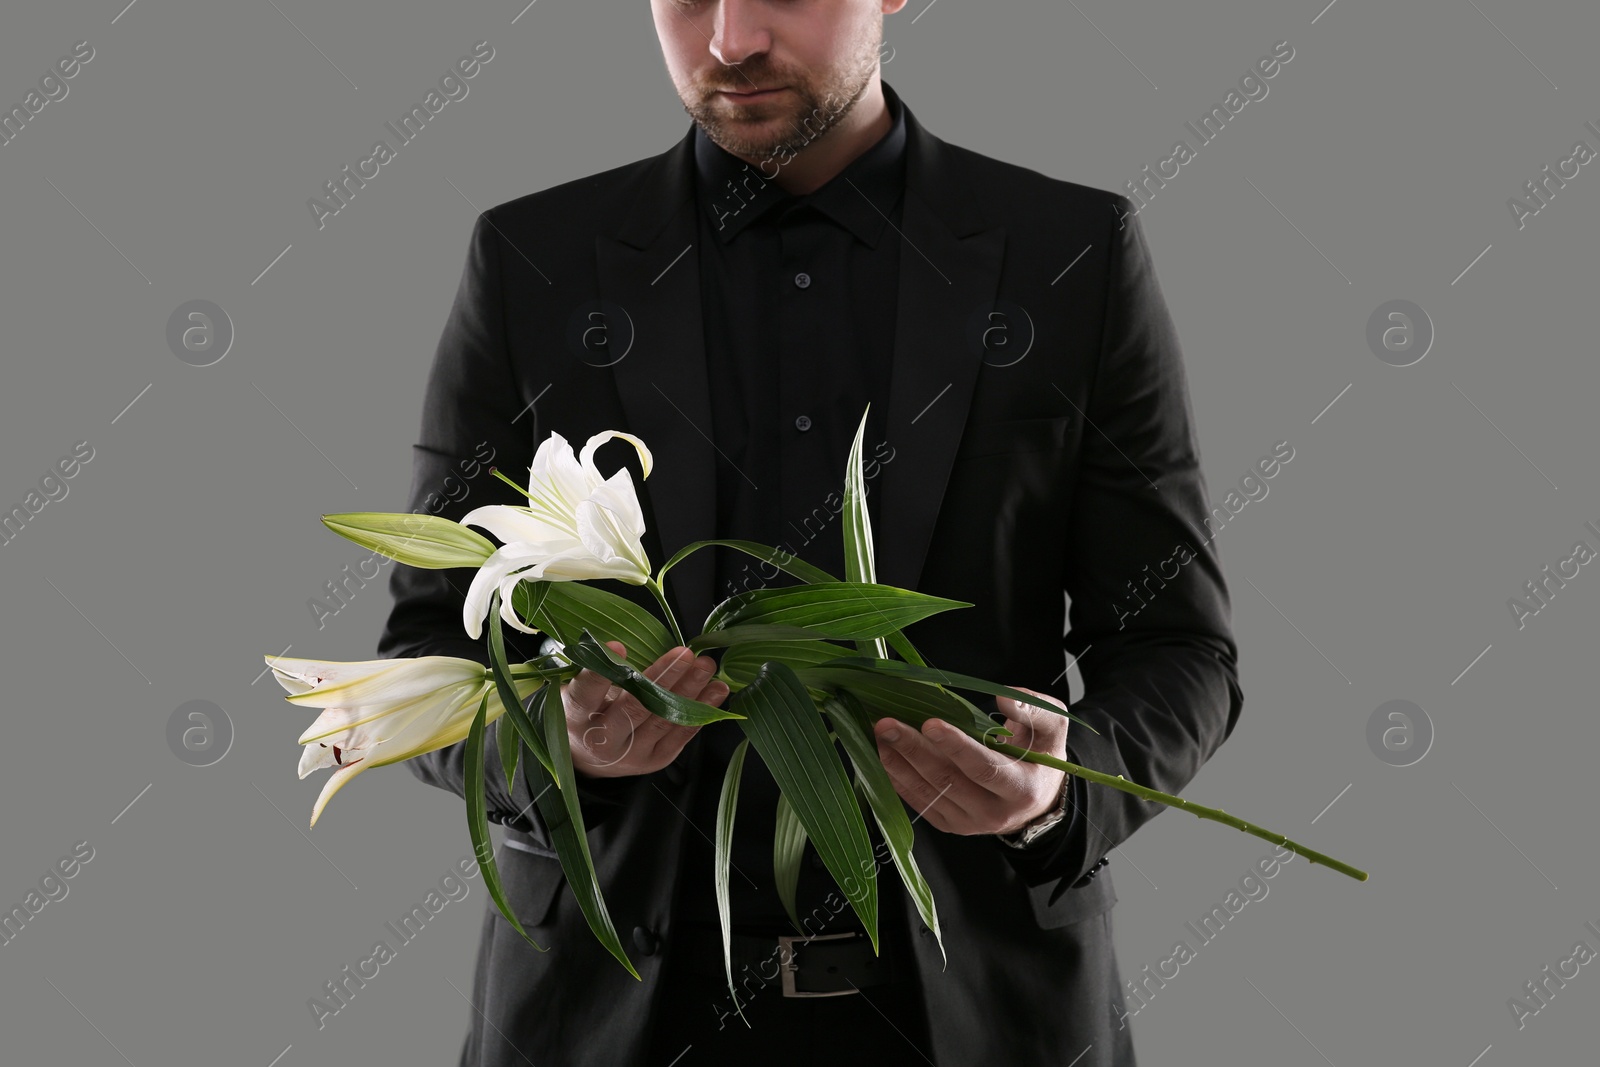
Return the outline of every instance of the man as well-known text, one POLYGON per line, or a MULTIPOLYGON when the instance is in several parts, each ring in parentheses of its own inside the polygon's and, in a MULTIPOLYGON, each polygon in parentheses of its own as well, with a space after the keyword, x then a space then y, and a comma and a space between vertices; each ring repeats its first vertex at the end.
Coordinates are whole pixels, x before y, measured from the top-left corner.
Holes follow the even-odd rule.
MULTIPOLYGON (((878 71, 882 19, 905 0, 651 0, 667 69, 694 125, 669 151, 503 204, 479 216, 460 287, 429 376, 410 505, 423 508, 463 457, 484 452, 515 478, 551 431, 579 444, 605 428, 637 433, 655 454, 648 482, 629 448, 602 449, 602 469, 630 468, 648 519, 644 544, 656 566, 692 540, 729 536, 769 543, 842 577, 838 504, 847 447, 866 409, 869 501, 879 581, 973 603, 907 628, 930 665, 1004 682, 1065 707, 1067 664, 1078 660, 1086 690, 1073 709, 1095 732, 1002 698, 985 701, 1026 746, 1177 793, 1233 730, 1241 705, 1226 583, 1198 523, 1208 508, 1181 353, 1139 223, 1127 197, 1052 178, 948 144, 927 131, 878 71)), ((565 881, 527 784, 488 770, 491 816, 507 829, 499 861, 511 905, 543 954, 487 908, 462 1065, 879 1062, 885 1053, 943 1064, 1135 1063, 1113 946, 1106 855, 1162 808, 1038 765, 1006 760, 968 737, 877 723, 878 751, 915 820, 917 864, 933 890, 944 952, 911 906, 890 863, 879 868, 882 954, 875 958, 827 874, 803 863, 798 893, 811 941, 780 981, 778 934, 797 934, 779 908, 770 867, 776 793, 758 758, 747 758, 735 830, 732 896, 741 1020, 722 980, 708 836, 736 723, 676 728, 586 672, 563 693, 588 838, 609 913, 643 982, 626 973, 592 935, 565 881)), ((466 574, 396 567, 380 656, 487 655, 460 630, 466 574)), ((792 580, 765 563, 718 547, 692 554, 667 576, 674 611, 688 633, 728 594, 792 580)), ((663 685, 714 704, 728 696, 713 659, 678 647, 646 671, 663 685)), ((462 793, 461 744, 409 762, 422 780, 462 793)), ((487 477, 436 512, 456 519, 481 503, 518 503, 510 489, 487 477)), ((537 644, 511 631, 512 658, 532 658, 537 644)), ((610 584, 651 607, 638 588, 610 584)))

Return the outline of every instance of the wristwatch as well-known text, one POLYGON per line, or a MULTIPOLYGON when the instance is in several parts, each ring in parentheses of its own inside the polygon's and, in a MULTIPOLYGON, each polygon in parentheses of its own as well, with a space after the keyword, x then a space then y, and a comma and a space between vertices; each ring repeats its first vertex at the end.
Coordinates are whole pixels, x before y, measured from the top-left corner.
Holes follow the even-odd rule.
POLYGON ((1015 833, 997 835, 1002 842, 1011 847, 1021 849, 1025 848, 1066 818, 1068 813, 1072 779, 1071 774, 1064 774, 1061 792, 1054 809, 1038 817, 1015 833))

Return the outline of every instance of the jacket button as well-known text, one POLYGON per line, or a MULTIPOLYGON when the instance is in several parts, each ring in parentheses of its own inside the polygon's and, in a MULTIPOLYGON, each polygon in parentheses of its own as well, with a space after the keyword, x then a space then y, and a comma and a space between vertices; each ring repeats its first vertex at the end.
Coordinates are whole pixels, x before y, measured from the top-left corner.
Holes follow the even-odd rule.
POLYGON ((633 930, 633 939, 640 952, 646 955, 654 955, 659 946, 659 940, 653 931, 641 926, 636 926, 633 930))
POLYGON ((923 936, 931 936, 932 932, 930 928, 924 923, 919 923, 919 934, 923 936))

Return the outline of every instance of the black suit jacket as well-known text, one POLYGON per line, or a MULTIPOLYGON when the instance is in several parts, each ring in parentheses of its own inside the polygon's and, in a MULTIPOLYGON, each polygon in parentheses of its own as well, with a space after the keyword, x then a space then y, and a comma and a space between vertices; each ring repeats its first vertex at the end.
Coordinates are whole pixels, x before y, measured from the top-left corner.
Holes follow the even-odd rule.
MULTIPOLYGON (((883 511, 875 536, 880 581, 974 603, 907 629, 930 664, 1069 698, 1065 669, 1076 658, 1087 688, 1073 709, 1100 732, 1072 727, 1068 744, 1079 763, 1172 793, 1182 789, 1233 729, 1241 705, 1227 585, 1200 523, 1208 508, 1182 356, 1139 222, 1125 196, 1060 180, 949 144, 927 131, 907 108, 907 185, 888 429, 893 454, 877 473, 883 511)), ((656 469, 643 483, 633 449, 614 442, 598 454, 602 470, 630 465, 649 521, 644 543, 656 565, 687 542, 729 534, 713 528, 715 464, 701 327, 691 129, 668 151, 499 205, 477 218, 461 283, 429 376, 409 507, 457 518, 483 503, 517 503, 513 490, 485 473, 463 484, 461 470, 492 447, 493 463, 521 482, 539 438, 558 431, 577 447, 601 429, 628 429, 651 446, 656 469)), ((1067 1063, 1090 1047, 1078 1066, 1134 1063, 1112 940, 1113 880, 1095 866, 1162 807, 1079 781, 1083 818, 1026 851, 915 822, 917 859, 935 894, 949 965, 906 903, 936 1064, 1067 1063)), ((663 959, 676 945, 670 904, 679 877, 712 885, 711 872, 679 869, 685 822, 696 789, 720 789, 699 774, 696 744, 658 773, 583 786, 590 843, 612 919, 644 981, 635 980, 596 942, 570 893, 524 781, 510 789, 489 759, 492 816, 507 827, 499 864, 518 917, 548 952, 535 952, 487 904, 463 1065, 639 1063, 663 959)), ((459 611, 471 571, 423 571, 397 564, 390 583, 395 602, 377 650, 381 656, 459 655, 487 662, 484 646, 465 637, 459 611)), ((669 574, 669 594, 686 631, 697 632, 714 599, 710 552, 698 553, 669 574)), ((464 787, 461 744, 408 762, 421 779, 460 795, 464 787)), ((532 658, 536 640, 507 629, 514 658, 532 658)), ((607 584, 646 605, 642 589, 607 584)), ((903 892, 891 868, 884 891, 903 892)))

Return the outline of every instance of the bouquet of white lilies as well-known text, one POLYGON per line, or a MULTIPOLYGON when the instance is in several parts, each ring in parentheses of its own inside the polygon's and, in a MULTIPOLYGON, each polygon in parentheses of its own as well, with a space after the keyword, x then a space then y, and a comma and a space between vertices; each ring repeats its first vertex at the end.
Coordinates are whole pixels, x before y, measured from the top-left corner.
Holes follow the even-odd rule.
POLYGON ((1362 881, 1366 873, 1233 816, 1003 740, 1009 733, 957 690, 1007 697, 1094 727, 1034 694, 928 666, 901 631, 918 620, 970 604, 876 583, 862 464, 863 416, 848 459, 842 520, 846 568, 844 581, 768 546, 741 540, 706 540, 685 546, 653 573, 641 543, 646 524, 627 468, 603 478, 593 461, 597 448, 616 437, 633 445, 648 478, 652 455, 640 439, 614 429, 591 436, 578 455, 558 433, 541 442, 524 488, 495 472, 527 497, 527 506, 480 506, 457 521, 419 514, 354 513, 322 516, 330 530, 392 559, 422 569, 477 568, 464 602, 463 627, 474 640, 487 633, 489 665, 444 655, 345 663, 265 656, 291 703, 324 709, 303 735, 299 774, 334 767, 312 810, 312 826, 336 791, 366 769, 402 761, 463 741, 469 828, 486 886, 506 920, 537 949, 505 900, 490 844, 484 790, 486 728, 504 715, 498 753, 510 787, 519 767, 528 776, 567 880, 595 936, 637 978, 607 912, 586 839, 560 686, 586 668, 602 675, 653 713, 682 726, 736 719, 745 735, 729 762, 718 808, 715 880, 729 980, 732 985, 728 874, 739 777, 748 748, 755 747, 783 793, 775 859, 779 892, 792 917, 800 851, 808 839, 834 879, 861 887, 848 898, 877 949, 876 867, 865 819, 873 818, 923 921, 937 939, 940 930, 932 895, 912 856, 913 828, 877 752, 872 723, 887 715, 919 729, 928 718, 941 718, 997 751, 1237 828, 1362 881), (686 641, 664 595, 664 577, 686 555, 717 544, 764 559, 802 584, 744 591, 717 604, 698 635, 686 641), (725 649, 717 676, 730 688, 724 708, 688 698, 648 679, 641 670, 677 645, 725 649), (547 638, 537 660, 508 664, 502 624, 547 638), (587 583, 599 578, 648 587, 662 608, 665 623, 629 599, 587 583), (482 527, 501 541, 498 548, 471 528, 482 527), (834 742, 841 743, 855 776, 849 776, 834 742), (614 655, 605 641, 622 641, 626 655, 614 655))

